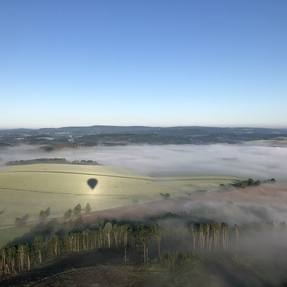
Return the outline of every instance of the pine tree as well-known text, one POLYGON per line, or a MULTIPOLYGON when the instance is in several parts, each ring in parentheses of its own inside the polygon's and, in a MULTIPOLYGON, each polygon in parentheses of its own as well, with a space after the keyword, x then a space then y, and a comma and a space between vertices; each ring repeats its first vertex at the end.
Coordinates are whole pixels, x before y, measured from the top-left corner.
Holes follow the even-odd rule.
POLYGON ((91 207, 89 203, 87 203, 85 207, 85 213, 88 214, 91 212, 91 207))
POLYGON ((72 215, 73 215, 73 211, 71 209, 67 210, 64 214, 64 219, 68 220, 71 219, 72 215))
POLYGON ((78 204, 74 207, 73 212, 73 213, 75 217, 79 217, 81 215, 82 207, 81 209, 81 204, 78 204))

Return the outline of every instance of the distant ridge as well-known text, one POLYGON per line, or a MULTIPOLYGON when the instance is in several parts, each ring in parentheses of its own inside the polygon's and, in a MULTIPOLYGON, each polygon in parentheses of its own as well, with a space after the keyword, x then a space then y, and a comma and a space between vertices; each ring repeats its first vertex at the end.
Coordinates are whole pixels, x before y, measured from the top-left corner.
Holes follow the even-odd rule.
POLYGON ((92 146, 103 145, 108 146, 138 144, 153 144, 157 145, 174 144, 209 144, 224 143, 233 144, 251 141, 268 141, 272 140, 275 145, 277 140, 281 145, 287 143, 287 129, 257 128, 239 127, 235 128, 229 127, 212 127, 190 126, 160 127, 136 126, 121 126, 95 125, 94 126, 78 127, 45 128, 37 129, 12 129, 0 130, 0 146, 13 146, 21 144, 25 144, 40 145, 46 152, 61 148, 75 148, 79 146, 92 146))

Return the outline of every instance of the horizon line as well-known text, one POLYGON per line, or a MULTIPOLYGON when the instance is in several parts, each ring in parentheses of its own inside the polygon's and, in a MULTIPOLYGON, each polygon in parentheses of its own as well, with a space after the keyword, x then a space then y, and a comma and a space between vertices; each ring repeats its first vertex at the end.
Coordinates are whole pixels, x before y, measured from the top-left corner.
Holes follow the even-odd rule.
POLYGON ((279 129, 277 130, 283 129, 287 129, 287 126, 267 126, 262 125, 258 126, 248 125, 187 125, 189 124, 185 125, 184 124, 180 125, 136 125, 138 124, 132 125, 115 125, 111 124, 109 125, 101 124, 95 125, 72 125, 60 126, 26 127, 0 127, 0 131, 7 130, 32 130, 51 129, 55 129, 76 128, 82 128, 103 127, 112 127, 119 128, 123 127, 130 128, 134 127, 143 128, 228 128, 233 129, 231 128, 238 129, 279 129))

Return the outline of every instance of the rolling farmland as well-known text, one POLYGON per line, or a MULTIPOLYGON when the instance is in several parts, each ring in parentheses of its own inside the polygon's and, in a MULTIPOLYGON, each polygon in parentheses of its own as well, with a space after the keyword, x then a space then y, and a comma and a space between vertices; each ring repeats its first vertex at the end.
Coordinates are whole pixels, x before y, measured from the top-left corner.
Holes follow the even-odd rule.
POLYGON ((124 171, 120 171, 103 166, 66 165, 58 164, 34 164, 26 165, 14 166, 1 170, 0 175, 0 223, 0 245, 5 243, 15 237, 23 234, 39 220, 39 212, 50 207, 51 213, 49 218, 63 218, 64 212, 80 203, 83 207, 88 203, 91 205, 92 211, 97 211, 148 202, 160 199, 161 197, 160 193, 168 193, 173 197, 186 196, 187 191, 191 192, 216 187, 221 183, 227 183, 235 178, 229 177, 174 177, 156 178, 140 176, 124 171), (26 226, 19 227, 15 227, 15 219, 26 214, 29 216, 26 226), (96 179, 96 184, 92 188, 88 183, 89 179, 96 179))

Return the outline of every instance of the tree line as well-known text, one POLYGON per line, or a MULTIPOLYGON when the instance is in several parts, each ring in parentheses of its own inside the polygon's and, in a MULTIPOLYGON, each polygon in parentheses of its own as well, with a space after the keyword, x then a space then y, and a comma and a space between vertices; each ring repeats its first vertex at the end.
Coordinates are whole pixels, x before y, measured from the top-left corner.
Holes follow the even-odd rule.
MULTIPOLYGON (((55 234, 50 237, 45 237, 41 235, 37 235, 31 242, 8 245, 4 248, 0 249, 0 276, 4 276, 16 274, 27 271, 61 255, 66 254, 99 249, 117 249, 123 251, 123 259, 124 263, 128 263, 128 254, 135 252, 140 256, 142 263, 147 264, 151 258, 160 260, 162 253, 171 250, 167 243, 171 231, 163 230, 158 224, 130 223, 120 223, 106 222, 94 229, 86 229, 79 231, 73 231, 66 234, 55 234)), ((218 249, 226 249, 232 246, 239 238, 239 227, 235 225, 231 227, 224 223, 222 224, 193 224, 188 227, 188 230, 191 240, 187 242, 191 251, 207 250, 210 251, 218 249)))
POLYGON ((222 252, 230 250, 235 247, 240 246, 240 239, 251 231, 262 230, 286 230, 286 224, 284 223, 277 225, 273 223, 240 226, 236 225, 228 225, 225 223, 188 223, 181 229, 174 230, 175 225, 171 222, 168 227, 160 225, 156 222, 113 222, 107 221, 88 226, 86 225, 80 225, 69 231, 58 230, 58 232, 48 234, 46 231, 34 234, 30 239, 25 239, 9 244, 0 250, 0 278, 17 274, 37 267, 46 262, 66 254, 77 253, 86 251, 112 249, 122 252, 124 264, 131 263, 136 255, 140 263, 147 264, 150 262, 160 262, 170 253, 185 252, 182 254, 195 254, 201 252, 222 252))

